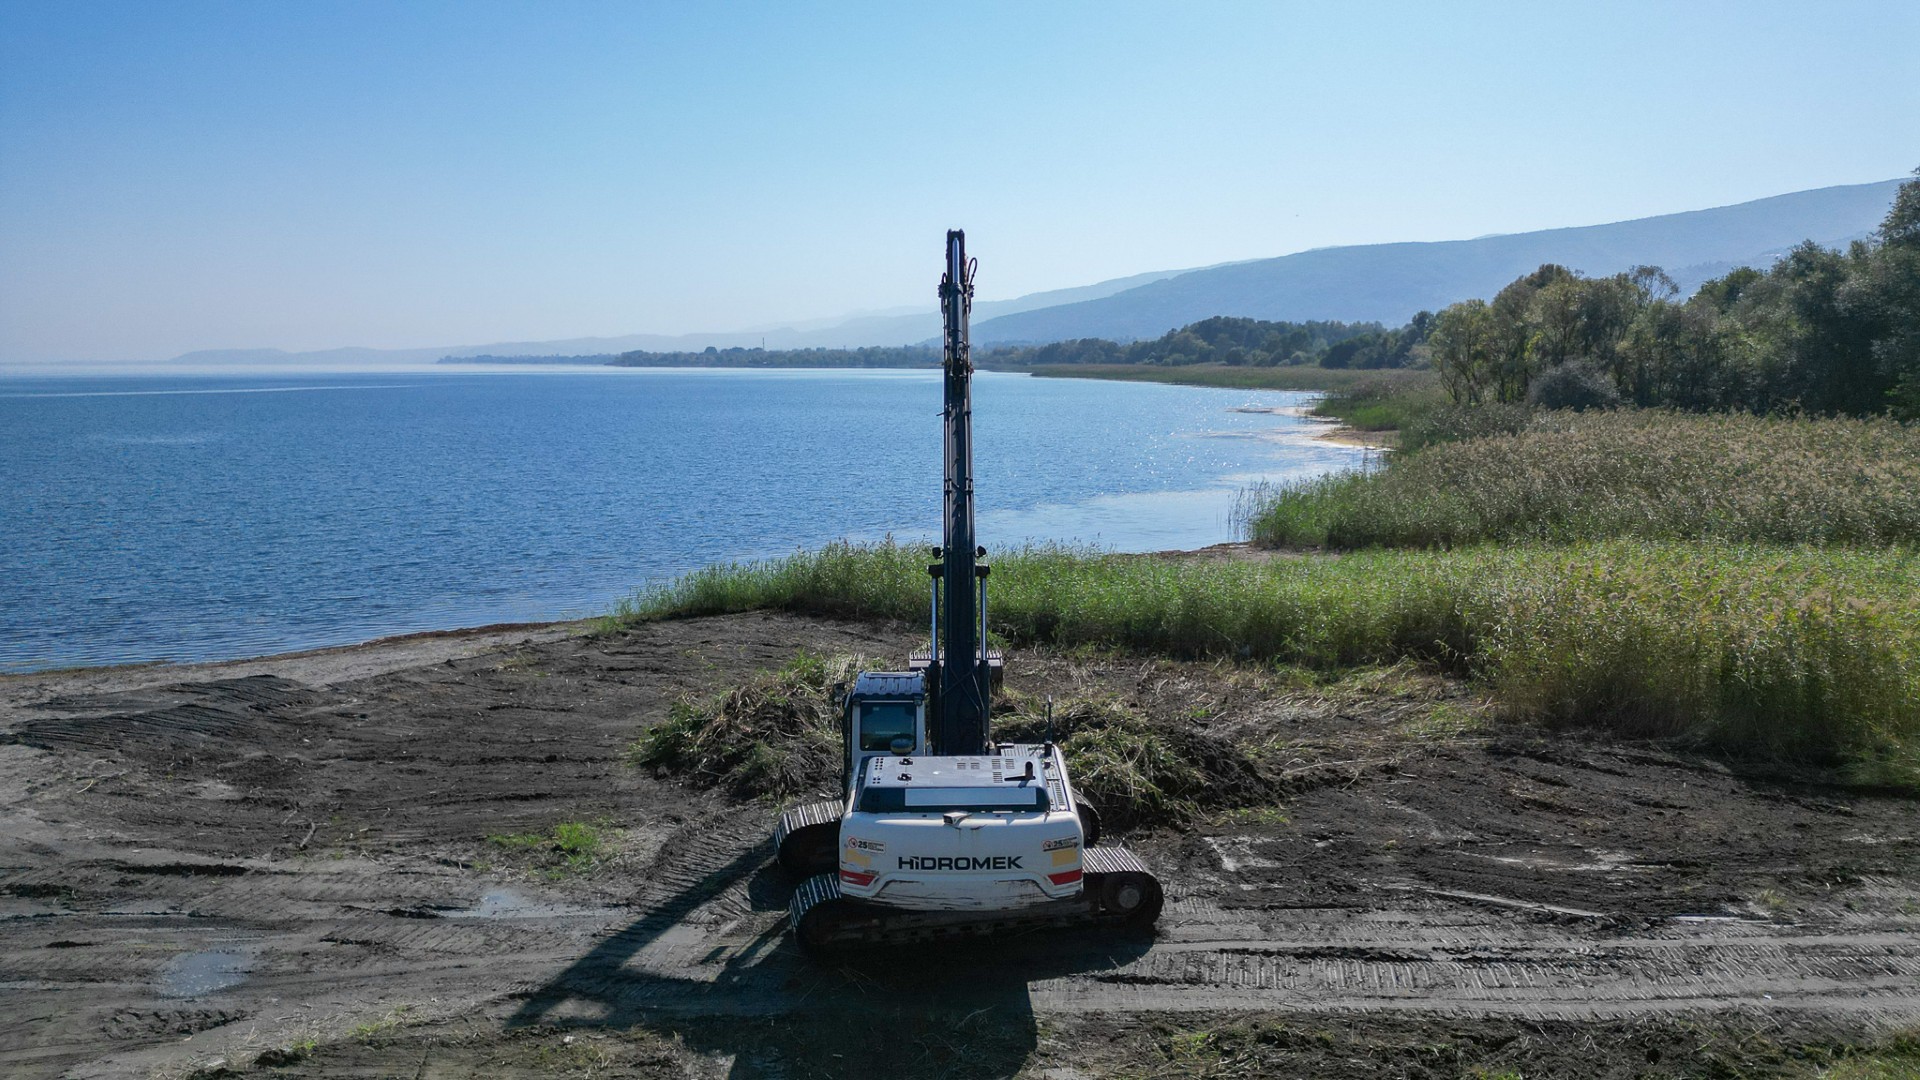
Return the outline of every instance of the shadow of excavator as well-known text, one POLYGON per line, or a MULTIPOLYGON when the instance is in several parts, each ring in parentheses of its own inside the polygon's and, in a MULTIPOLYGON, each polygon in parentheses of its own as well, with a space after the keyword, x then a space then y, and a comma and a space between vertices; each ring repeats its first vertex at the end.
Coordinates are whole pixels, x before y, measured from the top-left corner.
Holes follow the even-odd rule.
POLYGON ((640 1028, 674 1035, 692 1049, 733 1057, 732 1076, 1005 1076, 1020 1071, 1040 1041, 1028 985, 1036 980, 1119 967, 1141 956, 1151 944, 1149 936, 1089 929, 1037 930, 914 946, 893 945, 824 964, 803 956, 785 930, 783 914, 792 889, 771 859, 771 842, 761 840, 650 908, 639 920, 613 933, 527 996, 506 1027, 552 1026, 622 1030, 640 1028), (768 924, 753 936, 714 936, 687 921, 730 894, 745 898, 748 922, 768 924), (650 963, 634 963, 646 951, 650 963))

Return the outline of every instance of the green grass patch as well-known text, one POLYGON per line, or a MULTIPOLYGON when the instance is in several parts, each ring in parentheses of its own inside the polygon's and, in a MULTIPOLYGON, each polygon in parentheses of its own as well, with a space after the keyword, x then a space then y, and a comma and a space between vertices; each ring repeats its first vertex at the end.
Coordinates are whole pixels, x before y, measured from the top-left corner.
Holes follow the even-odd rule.
POLYGON ((1248 514, 1250 538, 1265 546, 1450 547, 1497 541, 1572 542, 1622 537, 1830 544, 1920 543, 1920 427, 1883 420, 1774 418, 1642 412, 1536 414, 1519 433, 1450 442, 1396 457, 1377 472, 1326 477, 1259 493, 1267 502, 1248 514))
POLYGON ((420 1019, 415 1013, 415 1007, 409 1004, 402 1004, 394 1008, 382 1017, 363 1022, 354 1026, 348 1034, 351 1039, 368 1045, 380 1045, 391 1039, 400 1029, 419 1023, 420 1019))
POLYGON ((1404 739, 1415 741, 1442 742, 1471 737, 1483 733, 1486 727, 1486 719, 1481 713, 1445 703, 1438 703, 1425 715, 1407 720, 1397 726, 1397 734, 1404 739))
POLYGON ((545 833, 497 834, 486 837, 489 843, 508 850, 538 857, 554 873, 579 873, 590 869, 600 861, 606 842, 600 829, 586 822, 569 821, 558 823, 545 833))
POLYGON ((1343 385, 1329 388, 1330 392, 1313 409, 1315 415, 1337 418, 1350 427, 1370 432, 1407 430, 1428 415, 1445 407, 1448 400, 1438 380, 1430 370, 1403 370, 1350 372, 1355 378, 1343 385))
POLYGON ((1884 1044, 1845 1058, 1815 1074, 1818 1080, 1913 1080, 1920 1075, 1920 1037, 1910 1034, 1890 1039, 1884 1044))
MULTIPOLYGON (((1414 659, 1475 678, 1492 690, 1504 714, 1651 736, 1680 736, 1736 754, 1847 766, 1864 782, 1906 784, 1915 775, 1911 747, 1920 733, 1920 567, 1912 551, 1718 544, 1610 543, 1413 552, 1371 551, 1339 557, 1236 562, 1152 559, 1039 547, 996 559, 993 610, 997 630, 1012 642, 1121 649, 1179 657, 1258 659, 1326 670, 1414 659)), ((770 562, 710 568, 635 598, 614 622, 772 608, 815 614, 920 620, 924 616, 925 558, 918 547, 839 545, 770 562)), ((694 731, 677 729, 642 741, 643 761, 668 752, 704 762, 694 731)), ((725 778, 739 759, 724 757, 694 767, 725 778)), ((730 738, 732 756, 753 738, 730 738)), ((824 728, 812 737, 838 747, 824 728)))
POLYGON ((1251 827, 1276 828, 1290 823, 1292 817, 1279 805, 1264 805, 1235 808, 1213 815, 1209 823, 1216 827, 1251 827))

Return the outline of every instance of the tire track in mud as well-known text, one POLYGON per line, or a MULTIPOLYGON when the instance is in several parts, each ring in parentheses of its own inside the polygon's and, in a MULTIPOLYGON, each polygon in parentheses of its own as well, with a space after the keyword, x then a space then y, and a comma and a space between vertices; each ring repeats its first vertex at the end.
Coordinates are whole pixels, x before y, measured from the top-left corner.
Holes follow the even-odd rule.
POLYGON ((543 983, 515 991, 524 1001, 509 1023, 519 1025, 567 1020, 607 1022, 667 1003, 684 1001, 698 1012, 776 1012, 787 965, 774 964, 756 977, 747 975, 783 927, 787 889, 773 866, 771 836, 774 814, 734 813, 701 818, 680 827, 664 844, 646 873, 647 889, 638 906, 638 918, 604 936, 593 949, 543 983))
POLYGON ((164 747, 171 753, 213 754, 224 760, 238 756, 244 749, 274 740, 274 729, 296 722, 325 698, 310 688, 272 675, 163 686, 135 695, 54 696, 36 704, 35 712, 58 714, 21 721, 0 739, 50 751, 123 753, 144 746, 164 747))
POLYGON ((1591 947, 1550 942, 1462 957, 1442 948, 1421 952, 1387 941, 1374 948, 1330 949, 1315 941, 1256 941, 1158 946, 1141 961, 1091 977, 1102 989, 1089 990, 1071 982, 1034 987, 1037 1000, 1070 1011, 1308 1008, 1318 1010, 1401 1008, 1480 1015, 1516 1011, 1529 1015, 1571 1018, 1616 1018, 1651 1012, 1761 1006, 1907 1017, 1919 1014, 1920 958, 1911 939, 1889 936, 1786 938, 1760 944, 1620 940, 1591 947), (1202 1000, 1174 991, 1206 990, 1202 1000))
MULTIPOLYGON (((1154 941, 1136 956, 1117 960, 1115 943, 1093 931, 1024 937, 989 949, 995 970, 1025 972, 1034 1010, 1068 1013, 1157 1013, 1228 1010, 1412 1010, 1452 1015, 1595 1019, 1729 1010, 1791 1010, 1875 1024, 1920 1021, 1920 920, 1854 919, 1852 924, 1815 928, 1746 920, 1659 921, 1640 933, 1606 930, 1606 920, 1548 919, 1438 900, 1401 908, 1294 908, 1268 913, 1217 905, 1221 891, 1246 896, 1230 879, 1221 887, 1175 889, 1154 941)), ((731 823, 687 826, 681 836, 702 841, 699 856, 681 860, 664 851, 647 915, 533 995, 541 1002, 522 1017, 605 1021, 620 1013, 755 1014, 817 1007, 784 987, 798 977, 810 991, 838 980, 782 944, 780 912, 755 899, 752 867, 769 871, 762 821, 736 818, 731 823)), ((933 953, 950 985, 963 986, 978 972, 978 955, 954 948, 933 953)), ((894 979, 856 958, 846 963, 852 981, 888 986, 894 979)), ((900 990, 927 1000, 927 984, 902 981, 900 990)))
POLYGON ((1793 924, 1724 917, 1628 920, 1555 917, 1518 908, 1465 904, 1443 897, 1418 900, 1402 882, 1378 885, 1381 900, 1405 895, 1407 906, 1247 909, 1248 884, 1228 872, 1202 887, 1176 891, 1153 948, 1130 963, 1086 976, 1035 983, 1035 1006, 1072 1012, 1300 1009, 1318 1011, 1394 1009, 1477 1016, 1511 1014, 1572 1019, 1630 1017, 1642 1014, 1782 1009, 1829 1014, 1875 1023, 1912 1024, 1920 1012, 1920 890, 1885 878, 1862 883, 1874 904, 1793 924))

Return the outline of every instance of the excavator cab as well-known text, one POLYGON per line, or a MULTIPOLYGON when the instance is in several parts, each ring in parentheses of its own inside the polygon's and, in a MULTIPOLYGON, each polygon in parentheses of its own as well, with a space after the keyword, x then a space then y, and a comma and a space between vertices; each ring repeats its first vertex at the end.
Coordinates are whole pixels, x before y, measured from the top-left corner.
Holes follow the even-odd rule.
POLYGON ((902 756, 926 752, 926 678, 919 672, 862 672, 844 701, 842 714, 843 742, 848 754, 843 775, 843 791, 851 791, 852 781, 868 757, 887 755, 902 756))

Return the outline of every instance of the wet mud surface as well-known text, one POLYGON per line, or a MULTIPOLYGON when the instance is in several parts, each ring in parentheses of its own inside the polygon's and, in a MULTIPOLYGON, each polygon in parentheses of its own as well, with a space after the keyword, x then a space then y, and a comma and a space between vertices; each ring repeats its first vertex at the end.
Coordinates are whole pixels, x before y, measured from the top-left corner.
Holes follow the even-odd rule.
POLYGON ((1153 937, 1043 932, 821 966, 800 957, 782 931, 788 887, 770 863, 771 806, 742 803, 627 763, 627 747, 683 694, 708 692, 806 651, 901 658, 917 643, 911 628, 756 614, 654 625, 609 638, 537 629, 220 665, 62 673, 0 679, 0 1074, 11 1076, 360 1075, 1291 1075, 1314 1076, 1794 1075, 1828 1047, 1871 1041, 1920 1023, 1920 821, 1913 801, 1755 774, 1683 751, 1489 723, 1467 687, 1405 669, 1318 687, 1249 668, 1023 652, 1010 663, 1008 687, 1019 694, 1106 698, 1235 750, 1219 774, 1237 798, 1126 838, 1166 882, 1169 904, 1153 937), (573 867, 491 838, 543 834, 561 822, 590 823, 606 840, 597 860, 573 867))

